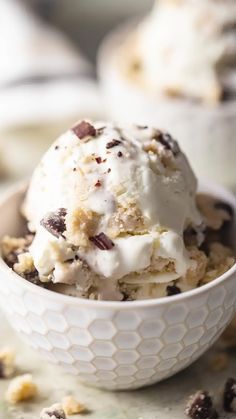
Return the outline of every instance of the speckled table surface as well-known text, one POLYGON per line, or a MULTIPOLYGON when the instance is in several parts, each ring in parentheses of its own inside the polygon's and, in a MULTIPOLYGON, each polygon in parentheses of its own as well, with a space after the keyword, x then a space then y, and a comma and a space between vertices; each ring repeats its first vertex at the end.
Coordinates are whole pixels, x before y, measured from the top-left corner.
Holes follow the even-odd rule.
MULTIPOLYGON (((236 351, 227 351, 228 366, 220 371, 213 371, 211 364, 215 356, 222 350, 219 342, 198 361, 186 370, 167 380, 154 386, 133 392, 107 392, 94 389, 81 385, 76 377, 67 376, 61 369, 45 362, 37 354, 22 343, 11 329, 3 315, 0 312, 0 346, 9 346, 15 349, 17 356, 17 366, 19 374, 27 372, 31 372, 40 389, 38 398, 32 402, 20 404, 15 407, 9 407, 4 400, 4 394, 8 384, 8 380, 0 380, 0 419, 38 419, 41 409, 61 400, 66 394, 72 394, 88 407, 89 411, 84 417, 94 419, 184 419, 184 406, 189 395, 199 389, 207 389, 216 395, 216 399, 220 400, 219 393, 225 379, 231 376, 236 376, 236 351)), ((223 414, 219 417, 227 419, 236 418, 236 414, 230 415, 223 414)), ((82 416, 72 416, 77 419, 82 416)))

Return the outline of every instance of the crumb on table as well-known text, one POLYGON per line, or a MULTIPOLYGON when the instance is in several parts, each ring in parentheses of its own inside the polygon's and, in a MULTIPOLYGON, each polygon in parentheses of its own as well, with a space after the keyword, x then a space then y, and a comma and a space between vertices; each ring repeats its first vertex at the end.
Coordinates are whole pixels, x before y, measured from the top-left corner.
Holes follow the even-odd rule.
POLYGON ((66 415, 60 403, 56 403, 49 407, 42 410, 40 414, 40 419, 66 419, 66 415))
POLYGON ((78 401, 72 396, 67 396, 62 399, 62 405, 64 412, 68 415, 70 415, 82 413, 86 411, 87 410, 85 405, 82 404, 78 401))
POLYGON ((38 389, 36 385, 33 381, 32 376, 31 374, 24 374, 13 379, 10 383, 6 393, 6 399, 9 403, 14 404, 34 398, 37 394, 38 393, 38 389))
POLYGON ((0 378, 8 378, 12 376, 15 370, 15 354, 13 350, 9 348, 2 348, 4 349, 0 350, 0 378))

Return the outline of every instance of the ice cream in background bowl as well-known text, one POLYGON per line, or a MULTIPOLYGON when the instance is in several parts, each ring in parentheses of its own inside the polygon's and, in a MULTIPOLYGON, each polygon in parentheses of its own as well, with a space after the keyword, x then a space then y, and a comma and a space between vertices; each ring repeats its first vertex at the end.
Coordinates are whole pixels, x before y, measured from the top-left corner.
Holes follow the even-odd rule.
POLYGON ((234 243, 232 239, 235 226, 236 199, 232 194, 221 188, 202 184, 198 189, 196 178, 185 156, 171 135, 156 128, 140 125, 119 125, 109 122, 93 122, 82 119, 53 143, 36 168, 28 187, 18 188, 3 201, 0 207, 2 220, 0 233, 2 256, 0 263, 0 302, 10 321, 29 344, 36 348, 51 361, 62 365, 69 373, 78 374, 81 380, 95 386, 112 389, 138 388, 158 381, 171 375, 190 364, 206 350, 220 334, 233 316, 236 298, 234 243))
POLYGON ((175 133, 181 146, 189 158, 197 175, 222 183, 235 189, 234 162, 233 155, 235 151, 235 114, 236 58, 235 41, 236 37, 235 2, 231 0, 224 1, 204 0, 178 1, 162 0, 155 3, 152 12, 139 22, 131 22, 119 28, 107 37, 101 47, 98 60, 101 83, 105 93, 109 110, 112 118, 124 123, 130 122, 156 125, 175 133))

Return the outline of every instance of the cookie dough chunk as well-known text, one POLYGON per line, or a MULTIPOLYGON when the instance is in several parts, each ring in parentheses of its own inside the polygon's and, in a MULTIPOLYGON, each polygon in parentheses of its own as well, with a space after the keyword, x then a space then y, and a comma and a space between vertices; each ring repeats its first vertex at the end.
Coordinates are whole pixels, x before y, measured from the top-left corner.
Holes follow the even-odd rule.
POLYGON ((12 380, 7 390, 6 395, 6 399, 9 403, 14 404, 18 403, 19 402, 28 400, 33 398, 37 396, 38 390, 36 385, 33 381, 31 374, 25 374, 17 377, 12 380))
POLYGON ((13 350, 9 348, 5 348, 5 349, 0 350, 0 378, 8 378, 12 376, 15 370, 15 354, 13 350))
POLYGON ((51 407, 43 409, 40 414, 40 419, 66 419, 66 415, 60 403, 56 403, 58 404, 53 404, 51 407))

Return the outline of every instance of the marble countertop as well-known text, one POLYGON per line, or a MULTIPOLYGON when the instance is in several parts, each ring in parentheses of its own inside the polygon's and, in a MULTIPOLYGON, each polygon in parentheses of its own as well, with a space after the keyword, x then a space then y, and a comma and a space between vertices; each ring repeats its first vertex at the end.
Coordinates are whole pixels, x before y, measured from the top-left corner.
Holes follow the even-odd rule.
MULTIPOLYGON (((236 351, 227 351, 228 366, 221 371, 212 371, 212 359, 222 350, 220 341, 200 359, 187 369, 173 377, 163 382, 148 388, 129 392, 106 392, 81 385, 76 377, 66 375, 61 369, 42 360, 37 353, 28 348, 11 329, 4 316, 0 313, 0 347, 9 346, 15 349, 18 373, 32 373, 35 381, 39 387, 39 397, 31 402, 23 403, 10 408, 4 400, 4 394, 8 385, 9 380, 0 380, 0 419, 38 419, 41 409, 61 400, 65 395, 72 394, 89 409, 89 413, 84 416, 76 414, 73 418, 85 417, 89 419, 184 419, 184 409, 188 396, 199 389, 206 389, 218 396, 226 379, 230 376, 236 377, 236 351)), ((219 416, 223 418, 231 419, 236 418, 236 414, 219 416)))

